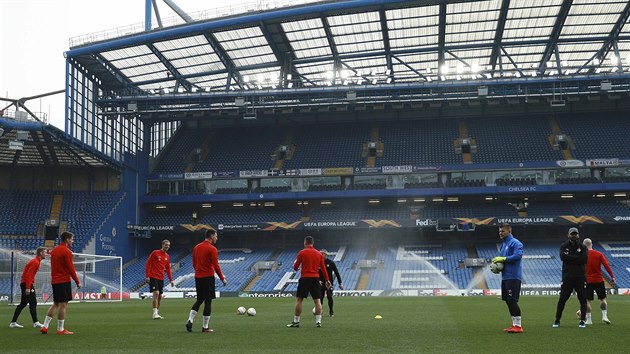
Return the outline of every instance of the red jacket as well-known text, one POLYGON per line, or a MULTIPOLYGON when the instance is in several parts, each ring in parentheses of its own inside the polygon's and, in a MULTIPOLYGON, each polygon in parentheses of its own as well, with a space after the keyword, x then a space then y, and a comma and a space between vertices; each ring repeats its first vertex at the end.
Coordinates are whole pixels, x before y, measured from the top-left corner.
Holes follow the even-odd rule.
POLYGON ((25 283, 25 289, 29 290, 34 283, 36 273, 39 269, 41 260, 38 255, 36 257, 30 260, 25 267, 22 274, 21 283, 25 283))
POLYGON ((600 283, 604 281, 602 274, 601 267, 603 265, 610 276, 614 278, 613 273, 606 258, 601 252, 594 250, 588 250, 588 259, 586 267, 586 271, 587 283, 600 283))
POLYGON ((225 280, 218 262, 218 250, 210 241, 204 240, 194 247, 192 255, 192 260, 195 271, 195 278, 215 277, 215 272, 223 282, 225 280))
MULTIPOLYGON (((296 272, 299 269, 301 264, 301 278, 319 278, 319 269, 326 269, 324 258, 321 253, 317 250, 311 245, 308 245, 302 250, 298 253, 297 258, 295 262, 293 267, 296 272)), ((326 281, 330 281, 327 272, 323 272, 326 281)))
POLYGON ((146 263, 145 269, 146 277, 160 280, 164 280, 164 271, 166 270, 170 282, 172 282, 172 276, 171 269, 170 256, 165 252, 160 249, 153 251, 150 255, 146 263))
POLYGON ((69 282, 72 278, 77 285, 81 285, 72 260, 72 253, 65 243, 61 243, 53 249, 50 255, 52 284, 60 284, 69 282))

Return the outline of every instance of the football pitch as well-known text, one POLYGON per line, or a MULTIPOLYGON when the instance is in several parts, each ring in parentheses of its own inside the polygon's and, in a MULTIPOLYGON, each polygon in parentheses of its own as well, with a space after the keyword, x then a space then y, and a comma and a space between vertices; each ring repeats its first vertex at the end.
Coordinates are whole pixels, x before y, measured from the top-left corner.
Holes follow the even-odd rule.
MULTIPOLYGON (((219 298, 214 301, 210 325, 214 333, 201 333, 201 313, 196 316, 193 333, 188 333, 184 327, 193 299, 164 299, 160 313, 165 320, 151 320, 151 299, 126 301, 121 303, 73 303, 69 305, 66 328, 75 332, 75 336, 59 336, 55 334, 56 320, 51 323, 49 335, 43 335, 30 326, 30 316, 27 307, 17 321, 26 327, 17 330, 8 327, 15 306, 0 305, 0 315, 4 322, 0 328, 0 352, 5 353, 34 352, 93 353, 144 353, 151 352, 174 353, 216 352, 265 353, 295 352, 302 353, 363 353, 368 352, 385 353, 527 353, 624 352, 628 342, 627 335, 630 325, 630 303, 625 296, 609 296, 609 316, 613 325, 602 324, 598 302, 593 315, 593 325, 580 330, 575 314, 579 304, 574 295, 568 302, 560 328, 552 328, 557 297, 522 297, 520 303, 523 314, 524 334, 506 334, 502 329, 512 325, 506 305, 498 297, 427 297, 335 298, 335 317, 323 316, 323 328, 315 328, 311 299, 306 300, 300 328, 286 328, 292 319, 295 298, 219 298), (258 311, 255 317, 236 315, 238 306, 253 307, 258 311)), ((43 322, 47 305, 38 306, 39 319, 43 322)))

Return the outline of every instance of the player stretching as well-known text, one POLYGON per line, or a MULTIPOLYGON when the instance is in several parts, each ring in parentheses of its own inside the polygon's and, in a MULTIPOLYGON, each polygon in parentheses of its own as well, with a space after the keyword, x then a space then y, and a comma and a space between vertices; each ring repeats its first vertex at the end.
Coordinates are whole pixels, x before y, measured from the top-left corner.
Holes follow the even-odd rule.
POLYGON ((202 332, 214 332, 209 327, 209 322, 211 314, 211 309, 212 301, 215 297, 215 281, 214 276, 216 271, 224 286, 228 284, 221 271, 218 261, 218 252, 215 246, 218 237, 215 229, 210 228, 205 231, 205 240, 194 247, 192 255, 192 261, 195 272, 195 282, 197 295, 197 299, 190 311, 188 320, 186 324, 186 328, 188 332, 192 332, 194 318, 199 310, 202 303, 204 304, 202 332))
POLYGON ((149 284, 150 290, 153 294, 152 307, 153 311, 152 318, 155 319, 164 319, 158 312, 160 307, 164 283, 164 272, 165 270, 170 281, 170 285, 174 286, 172 277, 170 257, 167 253, 170 247, 170 240, 163 240, 161 249, 155 250, 151 253, 146 263, 146 277, 145 281, 149 284))
POLYGON ((53 294, 53 304, 49 309, 42 328, 40 330, 42 334, 47 334, 50 323, 57 310, 59 310, 57 317, 58 318, 57 335, 72 335, 73 333, 64 328, 68 302, 72 299, 71 278, 75 281, 78 290, 81 288, 80 283, 72 259, 72 253, 70 249, 73 243, 74 234, 70 232, 66 231, 61 234, 61 243, 53 249, 50 255, 51 259, 51 279, 53 294))
POLYGON ((611 268, 605 256, 600 252, 593 249, 592 240, 587 238, 582 242, 588 248, 588 259, 586 267, 586 274, 587 282, 586 289, 587 305, 586 324, 592 324, 592 308, 591 304, 594 299, 593 291, 597 293, 597 296, 600 301, 600 308, 602 312, 602 321, 607 324, 611 324, 611 322, 608 318, 607 313, 607 308, 606 291, 601 269, 602 264, 611 278, 611 285, 615 286, 616 281, 611 268))
POLYGON ((38 320, 36 308, 37 304, 34 283, 36 274, 39 269, 41 260, 46 258, 46 247, 38 247, 36 250, 36 256, 27 263, 23 271, 20 285, 21 291, 21 303, 16 307, 10 326, 12 328, 22 328, 24 327, 16 322, 21 312, 26 306, 28 304, 33 323, 33 327, 40 328, 43 326, 38 320))
MULTIPOLYGON (((293 322, 286 327, 299 327, 303 299, 310 293, 315 303, 315 307, 316 327, 321 327, 322 307, 320 300, 322 296, 321 287, 319 283, 319 269, 327 269, 322 254, 313 248, 314 242, 313 237, 307 236, 304 240, 304 248, 298 254, 293 267, 296 272, 301 267, 301 276, 299 280, 296 296, 296 302, 293 322)), ((325 279, 325 286, 330 289, 331 286, 327 272, 322 272, 325 279)))

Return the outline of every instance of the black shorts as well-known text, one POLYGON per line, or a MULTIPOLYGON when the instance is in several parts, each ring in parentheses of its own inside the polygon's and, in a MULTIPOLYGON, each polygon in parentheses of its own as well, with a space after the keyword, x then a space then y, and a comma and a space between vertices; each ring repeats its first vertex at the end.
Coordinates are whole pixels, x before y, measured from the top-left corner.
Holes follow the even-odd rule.
POLYGON ((297 291, 296 296, 300 298, 307 298, 310 292, 310 294, 313 299, 322 299, 322 292, 320 282, 318 277, 314 277, 312 278, 300 278, 298 283, 298 287, 297 291))
POLYGON ((202 278, 195 278, 195 282, 197 297, 198 300, 210 300, 216 298, 215 289, 215 281, 214 277, 206 277, 202 278))
POLYGON ((590 301, 594 300, 594 292, 597 293, 597 297, 601 300, 606 298, 606 291, 604 282, 600 282, 598 283, 587 283, 586 288, 586 294, 587 300, 591 300, 590 301))
POLYGON ((26 289, 26 284, 24 283, 20 283, 21 293, 21 303, 29 303, 34 301, 36 305, 37 301, 35 291, 34 284, 31 285, 31 292, 27 295, 26 293, 25 295, 26 289))
POLYGON ((150 292, 153 292, 158 291, 160 295, 161 294, 163 293, 164 281, 165 280, 154 279, 156 278, 150 278, 149 283, 150 292))
POLYGON ((502 301, 514 301, 518 302, 519 301, 521 286, 521 281, 516 279, 509 279, 505 280, 502 280, 501 286, 502 288, 502 301))
POLYGON ((67 281, 66 283, 52 284, 53 295, 53 299, 54 303, 66 303, 72 300, 72 296, 71 283, 67 281))

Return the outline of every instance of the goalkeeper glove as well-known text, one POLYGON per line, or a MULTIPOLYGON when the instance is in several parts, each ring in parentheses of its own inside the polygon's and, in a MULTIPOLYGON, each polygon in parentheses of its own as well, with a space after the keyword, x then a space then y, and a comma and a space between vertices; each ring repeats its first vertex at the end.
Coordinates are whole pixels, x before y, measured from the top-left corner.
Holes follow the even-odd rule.
POLYGON ((492 259, 492 263, 499 263, 504 262, 506 261, 506 257, 504 257, 498 256, 500 257, 496 257, 492 259))

